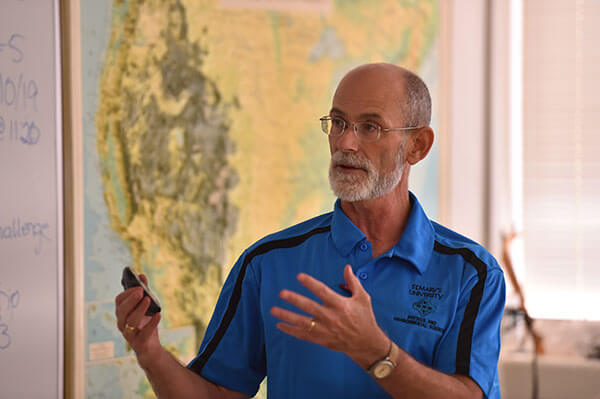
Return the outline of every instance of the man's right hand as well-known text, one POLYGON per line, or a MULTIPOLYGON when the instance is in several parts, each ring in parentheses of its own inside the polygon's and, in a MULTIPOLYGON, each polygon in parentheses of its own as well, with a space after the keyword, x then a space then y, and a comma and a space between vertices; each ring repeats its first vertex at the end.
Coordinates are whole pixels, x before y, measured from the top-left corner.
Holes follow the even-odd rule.
MULTIPOLYGON (((145 372, 158 398, 210 398, 237 399, 249 398, 247 395, 216 385, 181 365, 177 359, 161 346, 158 335, 158 326, 160 319, 160 312, 155 314, 151 317, 145 315, 146 311, 150 305, 150 299, 143 296, 143 288, 135 287, 122 292, 115 298, 117 323, 118 328, 136 353, 138 362, 145 372)), ((147 277, 140 273, 140 277, 147 286, 147 277)))
MULTIPOLYGON (((151 317, 144 315, 150 304, 150 299, 143 296, 143 289, 140 287, 133 287, 121 293, 115 298, 116 308, 117 326, 124 337, 134 350, 141 366, 145 369, 154 356, 158 355, 162 349, 158 335, 158 326, 161 317, 160 312, 155 314, 151 317)), ((148 282, 144 274, 140 274, 140 277, 147 286, 148 282)))

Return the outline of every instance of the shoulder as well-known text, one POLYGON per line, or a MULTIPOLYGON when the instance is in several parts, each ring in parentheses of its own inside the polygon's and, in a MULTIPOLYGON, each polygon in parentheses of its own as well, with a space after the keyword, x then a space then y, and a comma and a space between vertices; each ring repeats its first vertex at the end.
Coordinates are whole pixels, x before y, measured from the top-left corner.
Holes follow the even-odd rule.
POLYGON ((300 244, 306 241, 313 236, 329 233, 331 224, 331 220, 333 212, 328 212, 268 235, 257 241, 245 250, 245 254, 254 256, 272 249, 283 247, 292 247, 300 244))
POLYGON ((435 232, 434 251, 439 254, 440 264, 453 268, 461 287, 459 293, 467 307, 466 311, 476 316, 478 311, 489 311, 495 313, 499 319, 502 315, 505 298, 505 283, 503 270, 490 252, 480 244, 443 226, 432 222, 435 232))
POLYGON ((497 261, 487 249, 478 243, 444 226, 432 221, 432 223, 435 233, 434 251, 442 255, 452 256, 457 257, 475 268, 480 275, 482 273, 497 272, 503 273, 497 261))

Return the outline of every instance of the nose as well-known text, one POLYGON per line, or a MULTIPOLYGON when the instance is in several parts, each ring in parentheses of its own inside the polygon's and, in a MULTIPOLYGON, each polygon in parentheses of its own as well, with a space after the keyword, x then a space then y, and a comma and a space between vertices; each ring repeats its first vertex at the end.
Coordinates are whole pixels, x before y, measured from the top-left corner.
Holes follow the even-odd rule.
POLYGON ((359 147, 359 142, 358 138, 356 134, 356 124, 353 123, 351 126, 347 126, 345 130, 342 135, 338 136, 329 136, 330 146, 333 153, 339 150, 343 152, 354 152, 358 151, 359 147))

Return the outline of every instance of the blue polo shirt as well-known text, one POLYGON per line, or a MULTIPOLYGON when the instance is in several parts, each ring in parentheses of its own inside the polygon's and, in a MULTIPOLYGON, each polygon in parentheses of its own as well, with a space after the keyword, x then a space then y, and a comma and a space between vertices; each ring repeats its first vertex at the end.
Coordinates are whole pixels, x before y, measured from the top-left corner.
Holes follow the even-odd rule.
POLYGON ((312 293, 297 281, 296 276, 304 272, 322 281, 341 295, 348 295, 339 285, 344 283, 343 268, 349 263, 370 296, 377 323, 395 343, 423 364, 448 374, 456 373, 472 377, 489 398, 500 398, 497 369, 500 346, 500 322, 503 311, 505 286, 502 271, 495 260, 482 246, 429 220, 415 197, 411 194, 411 212, 400 241, 387 252, 373 260, 371 243, 343 212, 338 199, 332 212, 314 218, 264 238, 253 245, 242 254, 232 269, 224 285, 198 354, 188 367, 208 380, 227 388, 254 396, 266 375, 269 398, 386 398, 390 396, 365 371, 344 354, 287 335, 276 328, 277 319, 270 314, 270 308, 277 306, 298 312, 297 308, 280 299, 279 292, 285 288, 318 300, 312 293))

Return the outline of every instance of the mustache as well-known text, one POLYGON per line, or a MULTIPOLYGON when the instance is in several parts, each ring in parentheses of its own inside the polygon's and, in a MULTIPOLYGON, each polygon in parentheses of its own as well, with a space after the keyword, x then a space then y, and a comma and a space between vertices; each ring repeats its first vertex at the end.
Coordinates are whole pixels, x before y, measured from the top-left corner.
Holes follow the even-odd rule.
POLYGON ((353 153, 346 153, 338 151, 333 153, 331 157, 331 163, 333 168, 340 165, 352 167, 362 169, 369 172, 372 168, 372 166, 369 160, 358 155, 353 153))

